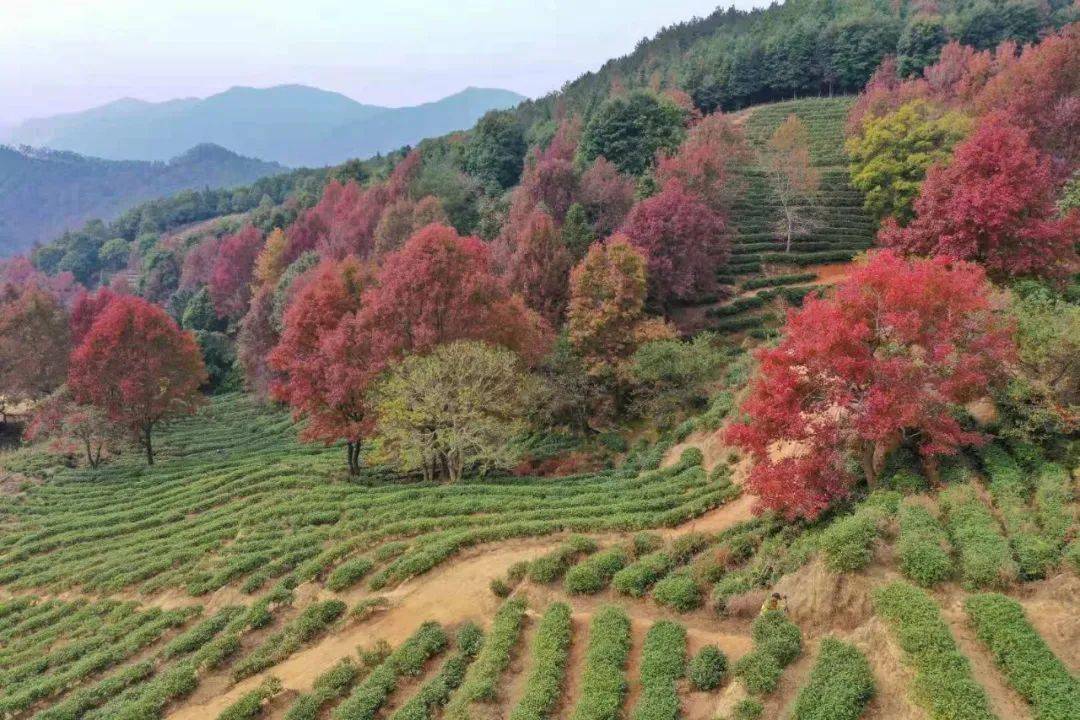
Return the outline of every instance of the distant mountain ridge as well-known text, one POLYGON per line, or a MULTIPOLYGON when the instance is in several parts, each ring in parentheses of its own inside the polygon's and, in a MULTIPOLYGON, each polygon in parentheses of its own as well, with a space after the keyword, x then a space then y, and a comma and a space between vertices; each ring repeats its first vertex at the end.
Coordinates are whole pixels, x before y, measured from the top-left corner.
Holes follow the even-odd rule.
POLYGON ((266 88, 235 87, 205 98, 184 98, 157 103, 125 98, 89 110, 26 121, 8 132, 10 144, 65 150, 109 160, 167 160, 199 144, 212 143, 248 157, 254 157, 292 167, 318 167, 386 152, 428 137, 471 127, 486 111, 513 107, 526 98, 508 90, 470 87, 440 100, 411 107, 392 108, 363 104, 341 94, 302 85, 282 85, 266 88))
POLYGON ((0 145, 0 258, 27 250, 33 243, 50 240, 65 230, 77 228, 91 218, 112 219, 143 201, 188 189, 225 188, 249 184, 260 178, 286 171, 282 165, 242 156, 214 144, 200 144, 166 162, 120 161, 83 156, 72 152, 0 145))

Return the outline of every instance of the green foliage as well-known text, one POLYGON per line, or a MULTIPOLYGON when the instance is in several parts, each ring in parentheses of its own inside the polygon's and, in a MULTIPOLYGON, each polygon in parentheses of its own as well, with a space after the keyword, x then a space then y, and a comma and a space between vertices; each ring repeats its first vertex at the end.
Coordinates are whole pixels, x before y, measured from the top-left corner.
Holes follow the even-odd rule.
POLYGON ((596 238, 588 219, 584 206, 579 203, 575 202, 568 209, 560 232, 562 241, 575 263, 583 257, 596 238))
POLYGON ((640 677, 642 691, 633 712, 633 720, 675 720, 680 717, 680 705, 675 683, 684 676, 686 660, 686 631, 684 627, 668 620, 660 620, 651 627, 644 640, 640 677))
POLYGON ((889 623, 900 646, 916 673, 911 686, 911 692, 916 700, 928 713, 932 720, 990 720, 994 718, 985 692, 972 675, 969 661, 959 650, 948 627, 942 619, 935 603, 924 591, 903 582, 896 582, 875 589, 874 604, 877 613, 889 623))
POLYGON ((989 477, 989 488, 995 504, 999 510, 1018 564, 1021 577, 1026 579, 1043 577, 1058 558, 1058 548, 1044 538, 1027 503, 1032 487, 1027 475, 1007 452, 1000 445, 990 444, 981 449, 981 457, 989 477))
POLYGON ((668 552, 661 550, 644 556, 616 573, 613 577, 612 585, 618 592, 635 597, 643 597, 651 586, 673 567, 674 561, 668 552))
POLYGON ((270 636, 257 648, 233 666, 231 674, 234 682, 253 675, 280 662, 300 648, 304 644, 311 641, 322 633, 346 611, 346 604, 338 600, 329 600, 316 603, 307 607, 300 615, 279 632, 270 636))
POLYGON ((524 599, 516 598, 504 602, 495 615, 490 632, 474 663, 470 666, 460 686, 449 700, 444 716, 446 720, 465 720, 470 717, 469 705, 473 703, 494 701, 498 696, 497 687, 499 679, 510 663, 511 652, 519 637, 527 605, 524 599))
POLYGON ((900 507, 899 516, 899 534, 896 546, 896 555, 899 567, 902 572, 921 586, 931 587, 947 579, 952 575, 954 567, 949 551, 949 541, 944 529, 928 509, 911 500, 905 500, 900 507))
POLYGON ((687 612, 701 606, 704 600, 704 593, 691 572, 687 570, 680 570, 669 575, 656 583, 653 589, 652 597, 658 603, 681 612, 687 612))
POLYGON ((873 558, 874 542, 878 535, 878 524, 882 514, 876 507, 864 506, 852 514, 838 519, 828 526, 821 537, 821 546, 828 566, 833 570, 839 572, 850 572, 859 570, 867 566, 873 558))
POLYGON ((753 698, 745 698, 737 703, 733 711, 732 720, 758 720, 762 715, 764 711, 764 707, 761 702, 753 698))
POLYGON ((604 606, 593 615, 588 634, 588 645, 578 701, 571 715, 571 720, 618 720, 621 716, 621 710, 627 689, 625 670, 630 648, 630 621, 625 611, 616 606, 604 606))
POLYGON ((771 693, 778 685, 783 669, 774 656, 759 649, 755 649, 740 658, 733 667, 733 672, 743 683, 747 691, 753 694, 764 695, 771 693))
POLYGON ((523 694, 517 705, 509 715, 509 720, 543 720, 549 717, 562 695, 572 631, 571 608, 564 603, 553 603, 546 611, 540 622, 532 645, 530 671, 523 694))
POLYGON ((360 556, 347 560, 337 567, 327 578, 326 587, 335 592, 341 591, 353 586, 369 573, 375 564, 373 560, 365 556, 360 556))
POLYGON ((517 183, 521 175, 526 148, 523 129, 518 119, 511 112, 493 111, 483 116, 473 129, 464 151, 463 165, 465 170, 485 185, 497 191, 511 187, 517 183))
POLYGON ((965 588, 1005 587, 1016 579, 1017 571, 1008 542, 999 530, 997 523, 987 507, 981 501, 970 484, 956 484, 950 486, 939 495, 939 500, 946 517, 948 530, 954 544, 959 551, 960 572, 965 588))
POLYGON ((414 634, 372 671, 332 713, 333 720, 373 720, 389 695, 395 688, 401 675, 415 677, 420 675, 427 661, 442 651, 448 642, 445 632, 438 623, 426 622, 414 634))
POLYGON ((689 341, 662 340, 646 343, 638 348, 630 360, 630 371, 634 380, 634 400, 636 412, 644 417, 649 417, 662 426, 668 423, 680 412, 703 408, 708 398, 708 387, 719 377, 727 357, 717 346, 717 337, 712 333, 704 332, 696 335, 689 341))
POLYGON ((856 647, 829 636, 822 640, 818 657, 807 682, 800 690, 793 707, 791 717, 795 720, 858 720, 874 693, 874 683, 873 674, 866 658, 856 647))
POLYGON ((650 166, 657 152, 674 150, 682 140, 684 119, 682 110, 670 101, 647 92, 636 91, 625 95, 617 95, 607 100, 590 118, 581 140, 580 151, 584 160, 589 162, 601 156, 612 162, 623 172, 639 176, 650 166))
POLYGON ((913 203, 918 194, 928 168, 935 163, 950 157, 953 146, 967 134, 971 124, 964 116, 954 111, 944 112, 924 100, 916 99, 906 103, 895 111, 879 117, 867 117, 857 135, 847 141, 846 148, 851 158, 851 184, 866 193, 866 208, 879 218, 891 215, 903 223, 913 216, 913 203))
POLYGON ((580 557, 595 552, 596 548, 595 542, 585 536, 573 536, 555 550, 528 563, 526 574, 530 581, 540 584, 546 584, 554 581, 561 577, 574 561, 580 557))
POLYGON ((441 706, 445 704, 454 690, 460 686, 466 675, 469 665, 475 657, 483 641, 479 627, 469 622, 458 632, 456 652, 448 658, 435 676, 429 680, 403 705, 391 716, 389 720, 431 720, 441 706))
POLYGON ((316 720, 324 707, 332 701, 345 695, 360 676, 360 670, 351 658, 344 658, 315 678, 311 692, 302 694, 296 698, 284 716, 284 720, 316 720))
POLYGON ((796 659, 802 650, 802 640, 801 631, 787 616, 783 611, 767 610, 759 615, 751 625, 751 636, 755 645, 755 650, 771 655, 781 667, 785 667, 796 659))
POLYGON ((616 547, 598 553, 576 564, 567 571, 564 580, 564 590, 570 594, 594 594, 605 588, 616 573, 629 563, 629 557, 624 549, 616 547))
POLYGON ((1028 620, 1021 604, 1003 595, 994 593, 969 596, 965 601, 964 606, 978 637, 988 646, 1010 683, 1033 707, 1035 720, 1066 720, 1075 716, 1080 704, 1080 685, 1065 666, 1052 652, 1028 620))
POLYGON ((1034 501, 1037 521, 1046 540, 1060 552, 1067 541, 1071 530, 1077 523, 1076 508, 1074 504, 1073 493, 1068 471, 1060 465, 1052 463, 1040 464, 1036 475, 1034 501))
POLYGON ((282 690, 281 681, 275 677, 271 676, 262 681, 258 687, 243 696, 217 716, 217 720, 245 720, 256 717, 261 716, 265 702, 282 690))
POLYGON ((715 645, 706 645, 693 657, 689 664, 687 673, 691 684, 696 690, 705 691, 716 689, 724 681, 728 668, 728 660, 725 654, 715 645))

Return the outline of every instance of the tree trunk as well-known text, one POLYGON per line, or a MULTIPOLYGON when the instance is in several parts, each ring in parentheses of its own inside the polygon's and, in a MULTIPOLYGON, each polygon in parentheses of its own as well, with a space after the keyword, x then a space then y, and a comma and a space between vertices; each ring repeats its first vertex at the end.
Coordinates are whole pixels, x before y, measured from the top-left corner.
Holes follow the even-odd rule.
POLYGON ((146 453, 146 457, 148 465, 152 466, 154 463, 152 440, 152 425, 148 425, 145 427, 144 440, 144 444, 146 453))
POLYGON ((872 443, 865 443, 862 448, 860 454, 860 461, 864 474, 865 478, 870 489, 875 489, 878 479, 875 464, 875 445, 872 443))
POLYGON ((347 442, 347 464, 349 474, 353 476, 358 475, 360 470, 359 461, 359 457, 361 446, 361 442, 347 442))

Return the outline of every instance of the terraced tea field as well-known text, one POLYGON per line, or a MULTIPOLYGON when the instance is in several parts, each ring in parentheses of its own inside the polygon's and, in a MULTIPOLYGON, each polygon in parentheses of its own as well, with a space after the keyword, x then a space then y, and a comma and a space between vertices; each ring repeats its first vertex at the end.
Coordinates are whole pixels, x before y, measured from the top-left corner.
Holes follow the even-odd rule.
POLYGON ((746 190, 731 213, 736 234, 730 261, 717 271, 725 300, 694 309, 683 324, 694 329, 711 329, 725 334, 748 330, 757 335, 778 324, 785 306, 798 305, 808 293, 833 283, 843 273, 836 265, 850 261, 854 255, 871 247, 877 226, 863 208, 863 195, 849 184, 847 162, 843 151, 843 129, 853 97, 804 99, 761 106, 747 111, 742 124, 753 148, 761 149, 774 131, 792 112, 804 122, 810 135, 811 161, 821 174, 821 186, 806 211, 807 230, 794 239, 789 253, 777 226, 781 211, 763 170, 752 166, 740 177, 746 190))
POLYGON ((24 452, 5 457, 5 467, 26 472, 25 490, 3 498, 0 532, 0 715, 7 718, 305 718, 655 720, 761 717, 772 718, 1076 718, 1080 640, 1077 511, 1070 474, 1052 463, 1030 469, 994 445, 941 496, 879 492, 834 521, 807 528, 749 515, 752 498, 738 495, 739 468, 705 468, 696 449, 678 455, 668 442, 641 448, 616 469, 567 479, 489 478, 447 487, 400 480, 373 468, 358 483, 343 480, 339 449, 299 445, 289 418, 241 396, 216 399, 200 415, 167 431, 159 464, 147 469, 132 456, 94 472, 63 469, 24 452), (773 589, 787 595, 786 611, 758 613, 773 589))

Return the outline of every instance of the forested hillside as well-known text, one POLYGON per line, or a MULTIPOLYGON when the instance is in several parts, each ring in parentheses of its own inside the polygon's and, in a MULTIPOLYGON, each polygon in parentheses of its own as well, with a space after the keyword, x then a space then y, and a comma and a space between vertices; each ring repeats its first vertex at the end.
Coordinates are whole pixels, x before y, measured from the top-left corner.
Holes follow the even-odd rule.
POLYGON ((728 11, 672 28, 549 98, 483 116, 475 127, 368 160, 276 176, 233 191, 193 192, 137 206, 112 223, 95 222, 0 266, 0 420, 12 447, 0 454, 0 716, 19 719, 545 720, 1075 720, 1080 703, 1080 142, 1080 27, 1067 7, 1018 3, 794 3, 748 13, 728 11))
POLYGON ((250 185, 254 180, 284 171, 280 165, 237 155, 220 147, 202 144, 167 162, 110 161, 71 153, 0 146, 0 255, 9 256, 29 250, 33 244, 50 240, 63 231, 80 227, 92 218, 111 220, 130 208, 151 199, 188 189, 227 188, 250 185))

